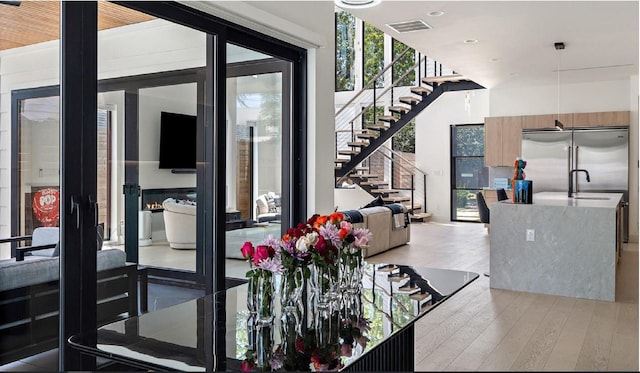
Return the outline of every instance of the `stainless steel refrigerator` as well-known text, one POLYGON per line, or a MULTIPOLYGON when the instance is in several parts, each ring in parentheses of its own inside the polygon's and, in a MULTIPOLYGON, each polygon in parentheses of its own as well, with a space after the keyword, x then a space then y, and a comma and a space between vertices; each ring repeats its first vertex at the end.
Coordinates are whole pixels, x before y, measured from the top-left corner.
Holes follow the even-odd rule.
POLYGON ((573 192, 608 192, 623 193, 624 241, 628 241, 628 170, 628 128, 603 128, 581 129, 560 131, 550 130, 523 130, 522 137, 522 157, 527 163, 525 170, 526 178, 533 181, 533 192, 553 191, 558 192, 569 192, 569 171, 575 169, 583 169, 588 170, 591 182, 587 182, 585 173, 577 172, 573 174, 573 192))

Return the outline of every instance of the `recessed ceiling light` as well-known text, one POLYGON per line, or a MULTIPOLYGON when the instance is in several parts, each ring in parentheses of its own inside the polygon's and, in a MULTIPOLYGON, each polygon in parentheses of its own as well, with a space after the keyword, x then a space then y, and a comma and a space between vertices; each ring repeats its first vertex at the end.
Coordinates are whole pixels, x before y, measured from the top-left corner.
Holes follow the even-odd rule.
POLYGON ((499 60, 498 58, 491 58, 490 60, 491 62, 495 62, 499 60))
POLYGON ((435 17, 444 15, 444 12, 440 11, 432 11, 427 13, 428 16, 432 16, 435 17))
POLYGON ((464 40, 464 43, 467 44, 474 44, 478 42, 478 40, 476 39, 468 39, 464 40))
POLYGON ((363 8, 375 6, 379 4, 380 4, 381 0, 334 0, 335 4, 339 7, 346 8, 363 8))

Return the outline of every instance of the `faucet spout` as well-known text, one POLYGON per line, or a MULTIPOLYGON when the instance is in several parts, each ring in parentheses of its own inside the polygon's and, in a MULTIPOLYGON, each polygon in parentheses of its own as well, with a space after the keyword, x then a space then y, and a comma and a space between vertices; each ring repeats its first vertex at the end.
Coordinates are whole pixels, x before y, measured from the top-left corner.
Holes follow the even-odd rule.
POLYGON ((573 197, 573 173, 582 172, 586 173, 586 178, 587 182, 590 182, 590 177, 589 172, 585 169, 574 169, 570 171, 569 172, 569 182, 568 197, 571 198, 573 197))

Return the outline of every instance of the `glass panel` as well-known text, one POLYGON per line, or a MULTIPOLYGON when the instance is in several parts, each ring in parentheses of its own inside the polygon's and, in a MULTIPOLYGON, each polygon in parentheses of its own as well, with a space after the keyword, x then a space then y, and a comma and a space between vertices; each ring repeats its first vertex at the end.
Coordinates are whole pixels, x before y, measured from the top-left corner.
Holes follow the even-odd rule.
MULTIPOLYGON (((392 137, 392 149, 401 154, 402 158, 398 156, 393 155, 393 176, 392 189, 412 189, 412 183, 413 167, 415 164, 415 120, 412 120, 392 137)), ((414 188, 416 184, 416 180, 414 178, 414 188)))
POLYGON ((476 197, 476 193, 480 190, 472 190, 454 190, 453 199, 454 208, 452 210, 452 220, 465 221, 479 221, 478 205, 476 197))
MULTIPOLYGON (((364 75, 363 86, 369 88, 373 87, 366 84, 381 72, 385 65, 384 54, 384 33, 373 26, 365 22, 363 34, 364 36, 364 52, 363 56, 364 64, 364 75)), ((384 86, 384 80, 382 75, 376 81, 375 86, 379 88, 384 86)))
POLYGON ((336 12, 336 77, 335 92, 346 91, 353 91, 355 83, 355 72, 354 68, 355 52, 354 42, 355 40, 355 17, 347 12, 341 11, 336 12))
POLYGON ((282 194, 282 145, 284 124, 283 119, 283 72, 255 74, 256 65, 248 64, 241 76, 227 78, 227 89, 229 153, 235 155, 228 158, 227 179, 227 244, 227 277, 244 278, 248 268, 247 263, 233 259, 243 259, 240 250, 244 242, 249 241, 255 245, 259 244, 268 236, 281 237, 281 204, 283 199, 289 197, 282 194))
POLYGON ((482 156, 477 158, 456 158, 455 163, 455 174, 456 188, 461 189, 470 189, 479 188, 487 185, 488 176, 484 166, 484 160, 482 156))
POLYGON ((99 93, 99 108, 108 112, 113 133, 108 140, 112 146, 107 167, 98 168, 98 175, 105 172, 112 177, 110 198, 114 201, 103 218, 111 238, 105 241, 105 247, 123 250, 130 256, 137 254, 138 262, 145 266, 196 274, 196 235, 199 228, 196 224, 197 198, 196 192, 197 180, 195 169, 197 129, 204 121, 197 117, 199 90, 205 90, 197 81, 197 74, 186 72, 204 68, 206 51, 205 33, 108 2, 99 2, 99 25, 108 25, 109 29, 98 32, 98 76, 101 81, 109 78, 114 90, 99 93))
MULTIPOLYGON (((51 315, 58 309, 58 269, 60 264, 54 249, 60 238, 59 88, 59 9, 59 1, 28 2, 24 1, 1 4, 3 32, 0 36, 1 72, 2 88, 1 92, 2 112, 0 120, 0 235, 2 239, 14 237, 16 242, 0 244, 0 260, 12 267, 13 278, 0 280, 2 294, 0 328, 1 362, 16 361, 47 350, 58 343, 58 320, 51 315), (16 247, 36 246, 51 245, 47 249, 29 252, 25 260, 18 263, 16 247), (31 264, 37 260, 39 266, 36 270, 31 264), (16 239, 27 234, 31 239, 16 239)), ((54 353, 39 370, 57 371, 57 357, 54 353)), ((8 366, 7 370, 20 369, 8 366)), ((23 368, 27 365, 16 363, 23 368)))
POLYGON ((480 126, 463 126, 455 127, 452 138, 453 144, 453 156, 484 156, 484 128, 481 124, 480 126))
MULTIPOLYGON (((396 86, 413 86, 416 84, 415 69, 411 69, 416 62, 415 57, 415 50, 410 48, 399 60, 394 63, 392 68, 393 72, 393 81, 396 86)), ((392 41, 393 51, 392 60, 394 60, 404 52, 409 47, 398 40, 393 39, 392 41)))

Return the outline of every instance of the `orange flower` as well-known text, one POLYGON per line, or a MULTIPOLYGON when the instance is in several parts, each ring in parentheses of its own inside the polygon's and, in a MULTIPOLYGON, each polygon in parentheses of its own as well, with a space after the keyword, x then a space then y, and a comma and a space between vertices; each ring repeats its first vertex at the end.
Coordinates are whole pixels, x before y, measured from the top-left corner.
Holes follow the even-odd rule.
POLYGON ((288 242, 292 239, 291 238, 289 234, 284 234, 282 237, 282 241, 284 242, 288 242))
POLYGON ((314 227, 316 228, 325 225, 329 217, 325 215, 321 215, 323 216, 319 216, 314 223, 314 227))
POLYGON ((351 231, 345 228, 341 228, 339 231, 339 234, 340 238, 344 240, 344 239, 349 233, 351 231))
POLYGON ((340 223, 343 219, 344 221, 344 216, 342 213, 338 212, 334 212, 329 216, 329 220, 334 224, 340 223))

